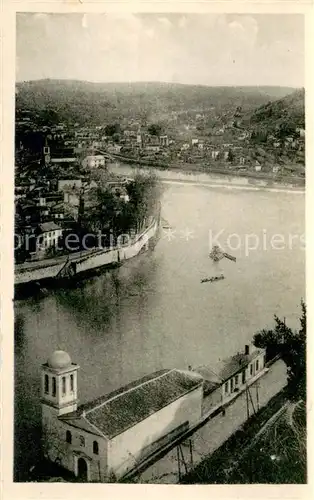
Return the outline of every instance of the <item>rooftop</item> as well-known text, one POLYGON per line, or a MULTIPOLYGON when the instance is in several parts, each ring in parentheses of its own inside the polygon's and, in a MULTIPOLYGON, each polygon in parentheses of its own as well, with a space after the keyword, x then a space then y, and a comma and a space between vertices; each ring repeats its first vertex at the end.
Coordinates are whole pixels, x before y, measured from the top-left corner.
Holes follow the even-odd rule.
POLYGON ((84 418, 88 423, 93 425, 104 435, 110 439, 120 434, 173 402, 187 393, 201 385, 203 381, 202 377, 195 373, 172 369, 174 370, 163 370, 149 375, 98 399, 80 406, 77 411, 63 416, 70 423, 76 421, 78 424, 79 419, 84 418))
POLYGON ((206 366, 201 366, 194 369, 194 371, 200 374, 204 379, 204 384, 208 390, 213 390, 219 385, 243 369, 243 368, 248 366, 251 361, 259 355, 264 352, 264 349, 255 348, 248 354, 242 353, 238 353, 230 357, 218 362, 218 364, 213 368, 206 366))
POLYGON ((243 353, 238 353, 228 358, 222 362, 221 370, 217 373, 223 381, 227 380, 233 375, 240 371, 245 367, 249 365, 250 362, 260 354, 263 353, 263 349, 255 349, 247 355, 243 353))
POLYGON ((38 225, 39 229, 44 233, 44 232, 48 232, 62 229, 59 226, 53 222, 46 222, 38 225))

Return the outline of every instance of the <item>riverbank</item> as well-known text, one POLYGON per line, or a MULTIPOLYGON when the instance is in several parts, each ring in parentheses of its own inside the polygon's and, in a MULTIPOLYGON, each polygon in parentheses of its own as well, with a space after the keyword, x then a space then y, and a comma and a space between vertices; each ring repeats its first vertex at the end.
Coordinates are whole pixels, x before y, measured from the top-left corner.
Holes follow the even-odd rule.
MULTIPOLYGON (((292 187, 305 187, 305 177, 299 176, 284 176, 277 174, 250 171, 234 170, 229 168, 208 166, 203 163, 186 163, 182 162, 178 163, 165 163, 126 157, 118 154, 111 154, 110 157, 116 160, 120 164, 130 165, 133 168, 148 169, 151 171, 152 168, 167 174, 168 172, 177 173, 184 175, 202 175, 213 176, 218 175, 222 177, 231 177, 235 179, 240 179, 257 181, 284 186, 288 185, 292 187)), ((103 151, 98 151, 103 154, 103 151)))
POLYGON ((128 245, 122 245, 108 249, 104 248, 84 251, 40 261, 20 264, 15 266, 15 285, 21 287, 35 282, 48 284, 52 281, 73 278, 79 275, 83 277, 90 271, 104 267, 120 265, 124 262, 136 256, 141 252, 150 248, 154 245, 158 237, 158 233, 160 225, 160 208, 158 216, 153 218, 149 226, 141 233, 135 236, 128 245))
POLYGON ((261 190, 277 192, 286 192, 296 194, 305 194, 305 185, 299 185, 296 183, 285 181, 280 182, 273 179, 272 180, 254 177, 234 176, 233 173, 225 172, 225 174, 193 172, 181 172, 169 169, 164 170, 154 167, 146 167, 139 165, 129 165, 117 162, 108 164, 109 170, 115 174, 131 176, 138 170, 147 174, 152 171, 152 168, 160 180, 164 183, 172 184, 179 183, 181 184, 200 185, 208 187, 214 187, 230 189, 248 190, 252 191, 261 190))

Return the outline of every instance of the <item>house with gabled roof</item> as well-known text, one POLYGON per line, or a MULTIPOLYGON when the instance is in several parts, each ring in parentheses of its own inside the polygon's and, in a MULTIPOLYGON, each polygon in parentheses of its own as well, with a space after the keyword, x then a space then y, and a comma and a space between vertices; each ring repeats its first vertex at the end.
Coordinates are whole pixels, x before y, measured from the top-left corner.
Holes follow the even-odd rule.
POLYGON ((212 367, 202 366, 196 368, 193 370, 203 377, 204 381, 204 396, 210 396, 210 406, 221 404, 222 406, 238 393, 242 391, 259 376, 265 371, 265 364, 266 360, 265 353, 265 349, 260 348, 247 344, 243 352, 239 352, 226 359, 218 361, 216 366, 212 367))
POLYGON ((37 236, 37 241, 38 251, 46 250, 51 247, 56 247, 61 237, 63 232, 62 228, 53 221, 48 221, 43 223, 38 224, 35 232, 37 236))

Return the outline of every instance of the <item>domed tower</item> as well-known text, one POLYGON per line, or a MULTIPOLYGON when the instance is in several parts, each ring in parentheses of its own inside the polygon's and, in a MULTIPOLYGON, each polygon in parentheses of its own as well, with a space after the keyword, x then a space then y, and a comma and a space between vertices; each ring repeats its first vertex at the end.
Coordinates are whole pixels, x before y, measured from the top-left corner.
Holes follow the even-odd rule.
POLYGON ((42 386, 41 384, 43 417, 49 414, 57 417, 63 414, 77 410, 77 374, 79 366, 71 361, 69 354, 61 350, 56 350, 49 358, 46 363, 42 365, 42 386))

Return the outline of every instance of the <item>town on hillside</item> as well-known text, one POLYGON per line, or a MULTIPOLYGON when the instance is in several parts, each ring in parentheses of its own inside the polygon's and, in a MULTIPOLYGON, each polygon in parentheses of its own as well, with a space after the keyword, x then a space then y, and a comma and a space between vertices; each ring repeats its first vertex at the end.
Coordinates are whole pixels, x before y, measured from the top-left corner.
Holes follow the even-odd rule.
MULTIPOLYGON (((92 229, 92 212, 99 203, 99 198, 95 194, 100 187, 107 189, 126 204, 129 199, 127 179, 110 173, 109 162, 128 162, 132 164, 171 169, 178 169, 184 172, 195 171, 246 176, 284 182, 304 182, 305 134, 303 122, 290 119, 267 127, 267 117, 277 114, 276 106, 288 105, 294 99, 293 93, 287 97, 260 107, 250 113, 243 106, 231 105, 227 113, 212 105, 208 110, 191 109, 169 112, 155 123, 146 119, 123 117, 117 122, 83 125, 73 119, 72 115, 68 112, 68 120, 61 121, 57 111, 52 108, 40 110, 28 109, 17 100, 15 154, 16 262, 20 263, 26 260, 36 260, 55 255, 55 248, 67 231, 85 232, 92 229), (42 243, 40 249, 35 248, 31 235, 36 236, 42 243), (30 242, 25 249, 26 236, 30 242)), ((112 214, 107 214, 108 232, 110 220, 112 225, 112 214)), ((296 91, 295 99, 300 101, 300 92, 296 91)), ((120 206, 115 208, 115 215, 122 210, 120 206)))

